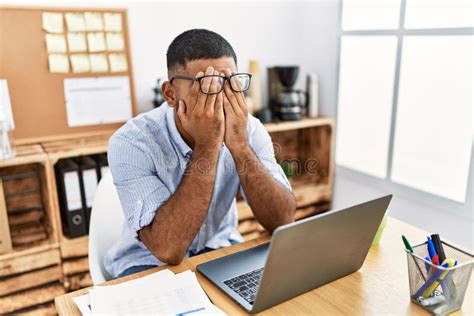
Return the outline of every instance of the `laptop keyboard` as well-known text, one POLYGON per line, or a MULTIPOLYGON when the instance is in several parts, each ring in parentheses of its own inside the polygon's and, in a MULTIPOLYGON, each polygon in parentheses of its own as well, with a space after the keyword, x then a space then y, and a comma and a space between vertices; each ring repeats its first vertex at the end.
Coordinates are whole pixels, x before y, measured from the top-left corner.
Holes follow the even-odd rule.
POLYGON ((254 304, 256 294, 263 270, 263 266, 262 268, 254 270, 249 272, 232 278, 224 281, 224 285, 225 284, 250 304, 254 304))

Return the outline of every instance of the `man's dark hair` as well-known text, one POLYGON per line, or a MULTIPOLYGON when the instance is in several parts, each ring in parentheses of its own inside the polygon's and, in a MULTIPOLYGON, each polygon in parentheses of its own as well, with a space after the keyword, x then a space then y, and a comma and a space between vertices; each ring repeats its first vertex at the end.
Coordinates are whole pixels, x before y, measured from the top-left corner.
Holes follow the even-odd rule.
POLYGON ((232 57, 237 66, 237 57, 230 43, 220 35, 214 32, 204 29, 192 29, 182 33, 175 38, 169 46, 167 52, 167 66, 169 71, 174 69, 180 66, 185 67, 187 62, 200 59, 215 59, 223 57, 232 57))

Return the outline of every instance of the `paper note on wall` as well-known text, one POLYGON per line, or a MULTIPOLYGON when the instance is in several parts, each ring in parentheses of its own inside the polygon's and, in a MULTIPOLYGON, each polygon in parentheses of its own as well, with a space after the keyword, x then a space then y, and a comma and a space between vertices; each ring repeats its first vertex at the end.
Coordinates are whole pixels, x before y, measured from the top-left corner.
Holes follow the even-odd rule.
POLYGON ((105 30, 108 31, 117 32, 121 32, 122 30, 122 17, 120 13, 104 13, 104 18, 105 30))
POLYGON ((115 33, 107 32, 106 35, 107 50, 110 51, 123 51, 125 46, 124 45, 124 41, 123 34, 121 33, 115 33))
POLYGON ((68 33, 67 35, 68 47, 70 52, 86 52, 87 48, 86 37, 84 33, 68 33))
POLYGON ((90 65, 88 55, 84 54, 76 54, 70 56, 72 68, 74 73, 79 73, 90 72, 90 65))
POLYGON ((95 32, 97 33, 88 33, 87 36, 88 42, 89 52, 102 52, 106 50, 106 47, 104 33, 100 32, 95 32))
POLYGON ((68 31, 73 32, 81 32, 86 30, 84 16, 82 13, 66 13, 65 15, 68 31))
POLYGON ((109 70, 107 58, 105 54, 90 54, 89 57, 91 69, 92 72, 108 72, 109 70))
POLYGON ((126 54, 109 54, 109 59, 110 67, 112 72, 123 72, 128 70, 127 59, 125 55, 126 54))
POLYGON ((69 62, 66 54, 49 54, 48 59, 49 67, 49 71, 52 73, 68 73, 69 71, 69 62))
POLYGON ((85 12, 84 15, 86 27, 87 32, 88 31, 101 31, 104 29, 103 20, 102 14, 98 12, 85 12))
POLYGON ((66 41, 64 35, 60 34, 46 34, 46 38, 45 36, 46 41, 47 51, 50 53, 65 53, 67 50, 66 45, 66 41))
POLYGON ((132 106, 130 90, 130 82, 128 76, 119 76, 117 77, 102 77, 80 78, 69 78, 64 80, 64 87, 68 124, 70 127, 105 124, 124 122, 132 117, 132 106))
POLYGON ((60 13, 47 12, 43 12, 42 17, 43 29, 48 32, 51 33, 62 33, 63 31, 63 15, 60 13))

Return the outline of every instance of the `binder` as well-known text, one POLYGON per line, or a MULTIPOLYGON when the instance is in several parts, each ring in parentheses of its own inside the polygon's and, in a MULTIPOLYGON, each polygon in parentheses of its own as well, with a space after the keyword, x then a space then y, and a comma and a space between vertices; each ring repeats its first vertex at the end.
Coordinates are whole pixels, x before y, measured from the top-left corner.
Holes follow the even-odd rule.
POLYGON ((87 233, 89 232, 90 216, 93 202, 98 184, 97 165, 96 161, 90 157, 86 156, 74 158, 79 167, 79 173, 82 205, 85 213, 86 223, 86 229, 87 233))
POLYGON ((70 238, 78 237, 87 234, 87 230, 85 213, 83 208, 80 184, 80 174, 78 165, 71 159, 61 159, 55 166, 57 184, 59 201, 61 213, 63 230, 65 235, 70 238))
POLYGON ((94 157, 95 160, 97 165, 97 171, 98 179, 100 180, 109 170, 107 155, 105 154, 99 154, 94 157))

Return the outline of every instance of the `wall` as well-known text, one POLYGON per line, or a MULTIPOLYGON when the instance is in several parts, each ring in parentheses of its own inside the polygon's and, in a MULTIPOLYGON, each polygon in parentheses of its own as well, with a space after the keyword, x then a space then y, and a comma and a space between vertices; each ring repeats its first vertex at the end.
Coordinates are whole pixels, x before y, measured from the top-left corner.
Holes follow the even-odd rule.
POLYGON ((32 5, 70 7, 128 7, 130 37, 135 86, 139 107, 142 112, 151 109, 154 94, 152 90, 158 77, 166 77, 166 50, 171 41, 183 31, 193 28, 207 28, 223 35, 233 46, 238 56, 239 71, 247 71, 249 59, 258 59, 261 63, 261 71, 263 75, 262 85, 265 89, 264 97, 266 101, 266 74, 265 67, 279 64, 288 65, 300 65, 301 69, 297 87, 303 88, 307 71, 317 72, 321 78, 322 84, 320 95, 323 114, 332 113, 334 98, 334 89, 336 54, 336 26, 337 2, 328 0, 312 2, 296 1, 201 1, 137 1, 133 2, 117 1, 44 1, 2 0, 2 4, 21 5, 32 5), (305 26, 311 27, 312 33, 305 26))

